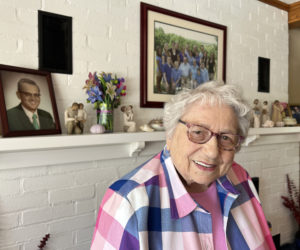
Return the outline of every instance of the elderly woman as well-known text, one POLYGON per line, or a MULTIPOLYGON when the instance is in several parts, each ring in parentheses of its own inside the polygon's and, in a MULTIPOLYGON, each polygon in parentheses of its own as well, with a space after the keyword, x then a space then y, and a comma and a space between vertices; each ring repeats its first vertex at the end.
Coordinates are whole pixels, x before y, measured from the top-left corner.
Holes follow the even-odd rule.
POLYGON ((234 162, 234 155, 239 149, 242 141, 247 135, 249 125, 248 118, 249 108, 234 86, 211 83, 206 83, 193 90, 179 93, 164 107, 164 122, 167 138, 165 147, 163 151, 110 186, 103 199, 99 212, 91 248, 92 250, 113 249, 155 249, 179 250, 224 249, 240 250, 249 249, 275 249, 266 221, 253 184, 248 174, 241 166, 234 162))

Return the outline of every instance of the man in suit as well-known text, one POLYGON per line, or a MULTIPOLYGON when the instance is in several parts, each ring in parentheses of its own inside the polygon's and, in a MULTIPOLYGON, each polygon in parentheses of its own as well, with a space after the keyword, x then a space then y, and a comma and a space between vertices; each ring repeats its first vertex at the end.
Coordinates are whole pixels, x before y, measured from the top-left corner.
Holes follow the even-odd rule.
POLYGON ((55 129, 55 124, 51 115, 51 114, 46 111, 37 108, 39 107, 41 96, 39 86, 35 82, 30 79, 23 78, 19 80, 18 85, 18 89, 16 93, 17 96, 20 100, 20 104, 8 110, 7 111, 8 123, 10 131, 31 130, 36 130, 55 129))

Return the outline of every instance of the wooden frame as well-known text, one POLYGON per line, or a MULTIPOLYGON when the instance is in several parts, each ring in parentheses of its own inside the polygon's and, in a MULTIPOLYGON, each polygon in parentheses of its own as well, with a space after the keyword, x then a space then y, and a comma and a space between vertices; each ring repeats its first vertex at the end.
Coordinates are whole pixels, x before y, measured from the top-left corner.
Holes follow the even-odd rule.
MULTIPOLYGON (((215 58, 215 62, 214 71, 211 78, 224 81, 226 80, 226 43, 227 27, 225 26, 182 14, 150 5, 145 3, 141 3, 141 27, 141 31, 140 84, 140 107, 162 108, 164 103, 168 101, 177 89, 177 85, 173 83, 167 83, 164 91, 157 82, 162 82, 156 78, 164 75, 159 72, 157 74, 156 58, 154 57, 158 54, 157 50, 162 47, 158 37, 160 37, 158 31, 162 29, 164 34, 168 34, 170 38, 164 41, 164 43, 172 44, 178 43, 178 49, 185 46, 197 47, 195 51, 203 45, 205 50, 210 54, 214 54, 215 58)), ((190 56, 198 54, 191 51, 190 56)), ((172 61, 173 66, 176 58, 172 61)), ((168 36, 163 35, 165 39, 168 36)), ((186 55, 183 51, 182 53, 186 55)), ((178 61, 180 61, 178 56, 178 61)))
POLYGON ((289 105, 289 108, 290 116, 296 119, 297 121, 297 126, 300 126, 300 104, 298 105, 289 105))
POLYGON ((49 72, 10 66, 6 65, 0 65, 0 113, 2 129, 2 133, 4 137, 21 136, 27 136, 53 134, 57 134, 61 133, 61 130, 54 93, 51 76, 49 72), (32 114, 30 111, 34 112, 37 116, 37 129, 34 128, 32 114))

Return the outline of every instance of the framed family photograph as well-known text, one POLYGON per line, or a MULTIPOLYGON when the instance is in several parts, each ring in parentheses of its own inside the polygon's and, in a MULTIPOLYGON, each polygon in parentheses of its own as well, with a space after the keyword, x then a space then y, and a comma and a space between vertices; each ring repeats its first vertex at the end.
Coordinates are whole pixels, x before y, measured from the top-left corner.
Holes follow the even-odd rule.
POLYGON ((2 133, 4 137, 19 136, 29 136, 38 135, 57 134, 61 133, 61 129, 57 109, 52 82, 51 74, 48 72, 11 66, 5 65, 0 65, 0 114, 2 129, 2 133))
POLYGON ((147 4, 141 2, 141 31, 140 92, 140 107, 162 108, 164 103, 168 101, 174 94, 184 89, 192 89, 208 81, 216 80, 225 82, 226 78, 226 40, 227 30, 226 26, 214 23, 147 4))
POLYGON ((300 126, 300 105, 289 105, 290 112, 292 117, 296 119, 297 123, 297 126, 300 126))

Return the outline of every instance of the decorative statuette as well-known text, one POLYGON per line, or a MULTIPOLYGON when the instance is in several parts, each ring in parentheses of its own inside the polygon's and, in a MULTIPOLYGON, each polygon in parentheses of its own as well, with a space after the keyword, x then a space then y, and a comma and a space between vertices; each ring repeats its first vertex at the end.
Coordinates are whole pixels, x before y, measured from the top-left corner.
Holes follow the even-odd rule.
POLYGON ((123 125, 124 132, 135 132, 136 130, 136 122, 134 122, 133 117, 134 117, 133 110, 133 106, 131 105, 127 105, 129 106, 123 106, 122 105, 121 110, 124 114, 123 115, 124 123, 124 127, 123 125))

